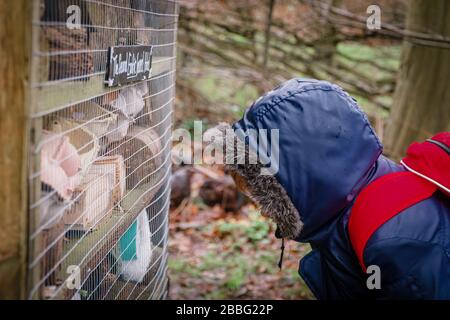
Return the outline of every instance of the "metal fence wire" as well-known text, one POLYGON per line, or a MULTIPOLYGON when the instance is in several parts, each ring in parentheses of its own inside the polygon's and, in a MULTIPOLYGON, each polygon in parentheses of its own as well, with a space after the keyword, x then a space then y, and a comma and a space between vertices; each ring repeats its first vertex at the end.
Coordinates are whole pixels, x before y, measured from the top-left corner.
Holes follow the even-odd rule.
POLYGON ((170 0, 33 0, 32 54, 29 150, 29 299, 161 299, 167 295, 167 249, 170 165, 170 142, 174 93, 178 3, 170 0), (105 86, 109 47, 132 45, 151 45, 153 51, 150 78, 116 87, 105 86))

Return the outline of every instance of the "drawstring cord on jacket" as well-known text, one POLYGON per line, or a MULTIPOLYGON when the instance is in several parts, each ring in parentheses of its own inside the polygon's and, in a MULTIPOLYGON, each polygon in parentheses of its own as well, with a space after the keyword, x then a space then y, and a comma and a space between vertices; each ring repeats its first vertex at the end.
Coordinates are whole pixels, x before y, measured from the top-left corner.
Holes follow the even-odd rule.
POLYGON ((285 246, 284 242, 284 238, 282 238, 281 241, 281 249, 280 247, 281 251, 280 258, 278 264, 279 269, 282 270, 282 266, 284 253, 285 246))
POLYGON ((281 233, 280 229, 277 224, 277 227, 275 231, 275 237, 279 239, 281 239, 281 245, 280 250, 281 248, 280 258, 278 264, 279 269, 281 270, 282 268, 283 259, 285 246, 283 234, 281 233))

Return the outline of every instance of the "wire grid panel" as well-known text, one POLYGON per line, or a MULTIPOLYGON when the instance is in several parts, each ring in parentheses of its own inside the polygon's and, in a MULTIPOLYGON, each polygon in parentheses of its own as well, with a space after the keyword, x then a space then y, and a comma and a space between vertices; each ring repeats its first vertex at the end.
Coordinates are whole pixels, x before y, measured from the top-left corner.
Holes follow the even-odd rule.
POLYGON ((167 289, 167 249, 171 127, 175 77, 176 40, 178 3, 168 0, 34 0, 30 113, 29 196, 29 299, 164 299, 167 289), (110 89, 105 85, 109 47, 123 45, 151 45, 153 50, 151 78, 110 89))

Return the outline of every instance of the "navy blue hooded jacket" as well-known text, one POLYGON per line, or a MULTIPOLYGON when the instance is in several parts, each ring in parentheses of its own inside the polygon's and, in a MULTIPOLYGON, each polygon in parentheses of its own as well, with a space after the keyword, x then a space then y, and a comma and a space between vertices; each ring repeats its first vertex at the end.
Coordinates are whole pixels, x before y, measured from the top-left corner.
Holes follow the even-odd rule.
MULTIPOLYGON (((439 192, 430 198, 410 207, 381 226, 369 240, 363 255, 365 265, 378 265, 381 272, 381 290, 368 290, 366 283, 368 276, 362 271, 350 242, 348 232, 348 219, 356 196, 369 183, 380 176, 405 169, 382 155, 382 146, 364 114, 353 99, 338 86, 322 81, 303 79, 291 79, 257 100, 246 112, 243 118, 232 126, 235 132, 246 133, 250 129, 279 129, 279 169, 274 177, 259 177, 243 165, 234 165, 234 170, 248 180, 250 189, 262 207, 277 223, 284 237, 311 244, 313 250, 300 261, 299 272, 301 276, 318 299, 359 299, 364 298, 387 299, 450 299, 450 210, 449 199, 439 192)), ((251 138, 243 136, 247 143, 252 145, 251 138)), ((272 143, 269 135, 268 146, 272 143)))

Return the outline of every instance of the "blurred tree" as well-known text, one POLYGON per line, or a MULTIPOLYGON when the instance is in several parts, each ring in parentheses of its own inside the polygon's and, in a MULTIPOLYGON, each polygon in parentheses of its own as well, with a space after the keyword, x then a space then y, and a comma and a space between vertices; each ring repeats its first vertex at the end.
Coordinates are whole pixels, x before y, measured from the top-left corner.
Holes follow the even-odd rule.
MULTIPOLYGON (((450 92, 449 88, 450 72, 450 49, 448 42, 441 45, 437 42, 433 45, 428 42, 417 41, 418 37, 412 35, 410 39, 406 37, 403 47, 403 53, 400 73, 399 73, 392 111, 385 138, 386 152, 392 157, 397 159, 403 156, 409 144, 414 141, 420 141, 440 131, 450 131, 450 92)), ((412 0, 409 5, 409 10, 406 25, 407 31, 423 32, 431 35, 435 38, 441 36, 442 38, 450 36, 450 0, 437 0, 432 2, 425 0, 412 0)))
POLYGON ((319 5, 319 2, 311 2, 312 6, 317 8, 315 9, 319 12, 319 22, 317 25, 318 33, 322 36, 315 42, 316 54, 316 59, 322 61, 326 64, 332 66, 336 66, 333 62, 333 60, 337 51, 337 46, 339 42, 339 36, 337 28, 338 26, 331 22, 332 20, 331 15, 330 8, 334 7, 338 7, 342 4, 342 0, 326 0, 320 3, 322 6, 319 5))

